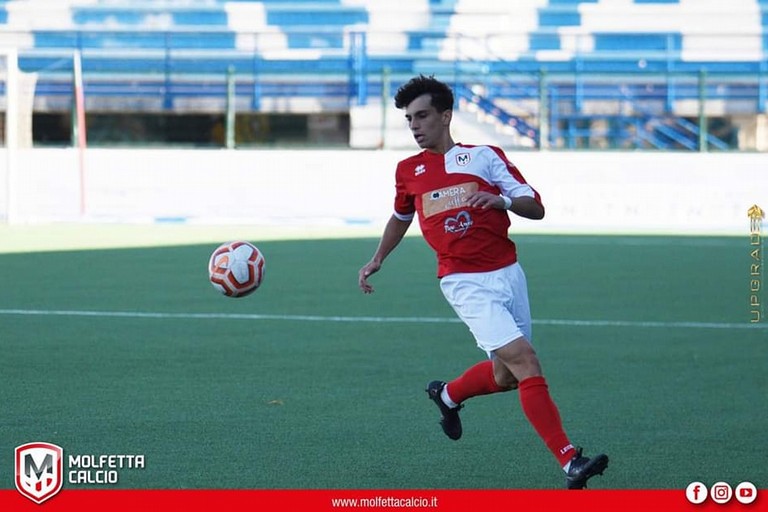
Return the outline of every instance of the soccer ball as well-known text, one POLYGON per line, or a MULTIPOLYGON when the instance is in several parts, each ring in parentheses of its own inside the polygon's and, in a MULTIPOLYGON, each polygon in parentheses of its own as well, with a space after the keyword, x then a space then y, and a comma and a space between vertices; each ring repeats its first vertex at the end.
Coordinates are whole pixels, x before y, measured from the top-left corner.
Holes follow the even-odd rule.
POLYGON ((209 279, 214 288, 226 296, 231 297, 243 297, 255 291, 260 285, 264 276, 265 258, 257 247, 246 241, 232 241, 220 245, 212 254, 208 263, 209 279))

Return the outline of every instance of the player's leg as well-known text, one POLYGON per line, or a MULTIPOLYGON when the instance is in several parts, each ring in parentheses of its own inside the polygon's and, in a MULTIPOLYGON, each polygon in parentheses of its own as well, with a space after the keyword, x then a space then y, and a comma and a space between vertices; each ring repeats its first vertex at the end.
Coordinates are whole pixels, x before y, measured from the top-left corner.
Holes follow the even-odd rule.
POLYGON ((515 377, 519 382, 519 398, 524 412, 529 421, 562 466, 566 465, 576 452, 563 429, 558 409, 550 396, 538 357, 530 341, 532 323, 527 288, 527 280, 520 264, 515 264, 506 268, 500 277, 504 280, 504 284, 510 295, 506 304, 518 327, 517 331, 511 331, 507 343, 495 348, 493 354, 515 377))
POLYGON ((582 451, 573 446, 563 428, 561 418, 557 407, 550 395, 546 380, 541 373, 540 363, 530 344, 523 336, 498 349, 494 353, 499 361, 503 362, 507 367, 519 380, 519 398, 523 412, 538 434, 566 472, 566 486, 570 489, 581 489, 585 487, 589 478, 602 473, 608 464, 608 457, 603 453, 591 458, 582 456, 582 451))
POLYGON ((463 402, 473 397, 516 389, 517 381, 504 365, 494 362, 490 350, 482 344, 488 339, 500 339, 506 327, 514 327, 514 322, 509 314, 505 314, 507 323, 496 332, 490 332, 485 327, 495 311, 503 312, 505 308, 498 299, 494 299, 496 292, 494 288, 501 288, 496 277, 479 274, 455 274, 442 278, 440 287, 443 293, 449 303, 474 334, 479 346, 488 353, 489 359, 473 365, 456 378, 448 382, 440 381, 431 381, 426 389, 428 396, 439 408, 441 415, 440 423, 445 434, 454 441, 462 436, 462 429, 459 411, 463 402))
POLYGON ((588 479, 596 474, 601 474, 608 462, 608 457, 602 454, 592 458, 582 457, 580 449, 575 449, 564 430, 558 408, 552 398, 537 355, 530 342, 531 328, 531 320, 526 279, 520 264, 506 268, 505 276, 514 299, 509 303, 510 310, 517 324, 525 335, 516 337, 510 342, 494 350, 495 359, 502 363, 519 382, 519 399, 524 413, 531 424, 566 472, 566 483, 568 488, 579 489, 585 487, 588 479))
POLYGON ((533 427, 562 466, 566 465, 576 452, 563 428, 558 409, 550 396, 547 383, 541 372, 541 368, 535 352, 526 338, 519 337, 509 343, 495 350, 494 354, 519 381, 519 398, 523 412, 533 427))
POLYGON ((460 404, 466 400, 473 397, 508 391, 517 388, 517 380, 505 365, 494 361, 494 359, 489 359, 478 363, 469 368, 457 378, 447 383, 442 392, 442 398, 445 403, 452 407, 460 404))
POLYGON ((462 436, 462 429, 459 411, 463 402, 472 397, 508 391, 516 388, 518 383, 513 374, 502 364, 494 360, 487 360, 476 364, 469 368, 461 375, 448 383, 441 381, 431 381, 426 390, 430 399, 434 401, 442 413, 440 423, 444 432, 450 439, 457 440, 462 436))
POLYGON ((495 381, 501 386, 509 390, 518 389, 519 382, 515 376, 509 370, 504 363, 500 362, 497 358, 493 358, 493 368, 495 381))

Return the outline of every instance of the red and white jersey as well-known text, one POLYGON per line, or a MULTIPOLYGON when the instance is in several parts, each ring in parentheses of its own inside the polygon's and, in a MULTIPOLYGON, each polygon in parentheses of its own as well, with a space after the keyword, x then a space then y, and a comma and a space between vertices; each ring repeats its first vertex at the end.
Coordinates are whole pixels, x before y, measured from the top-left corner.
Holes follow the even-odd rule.
POLYGON ((443 155, 426 150, 398 163, 396 173, 395 216, 402 221, 412 220, 416 212, 426 242, 436 251, 438 259, 438 277, 459 272, 484 272, 499 269, 517 261, 515 244, 507 237, 510 220, 507 211, 493 208, 485 209, 469 207, 463 199, 471 192, 483 191, 506 196, 512 199, 523 196, 533 197, 541 204, 540 196, 525 180, 519 171, 506 157, 501 149, 491 146, 474 146, 457 144, 443 155))

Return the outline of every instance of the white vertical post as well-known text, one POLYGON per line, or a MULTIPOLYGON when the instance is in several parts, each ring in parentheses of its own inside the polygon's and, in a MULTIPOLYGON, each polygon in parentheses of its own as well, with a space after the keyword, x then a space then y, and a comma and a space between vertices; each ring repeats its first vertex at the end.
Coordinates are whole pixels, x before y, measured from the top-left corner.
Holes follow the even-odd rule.
POLYGON ((5 128, 6 173, 7 201, 6 221, 9 225, 16 222, 16 199, 17 175, 16 155, 18 144, 18 104, 19 98, 18 81, 18 57, 15 49, 9 49, 4 52, 6 57, 6 105, 5 128))
POLYGON ((82 71, 81 55, 79 50, 75 50, 73 57, 73 72, 74 114, 76 117, 74 122, 79 164, 80 196, 80 215, 84 217, 86 210, 86 193, 85 152, 87 145, 86 132, 84 86, 83 82, 82 71))

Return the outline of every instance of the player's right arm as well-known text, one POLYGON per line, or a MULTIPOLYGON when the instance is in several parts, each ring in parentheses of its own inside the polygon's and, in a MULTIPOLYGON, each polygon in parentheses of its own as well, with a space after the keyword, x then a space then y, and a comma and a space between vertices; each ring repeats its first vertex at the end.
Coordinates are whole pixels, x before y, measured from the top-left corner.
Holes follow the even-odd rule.
POLYGON ((375 289, 369 284, 367 279, 381 268, 383 262, 388 255, 392 252, 402 239, 407 231, 413 219, 413 216, 400 216, 396 214, 389 219, 386 225, 378 246, 371 260, 362 267, 359 272, 359 287, 365 294, 372 293, 375 289))

